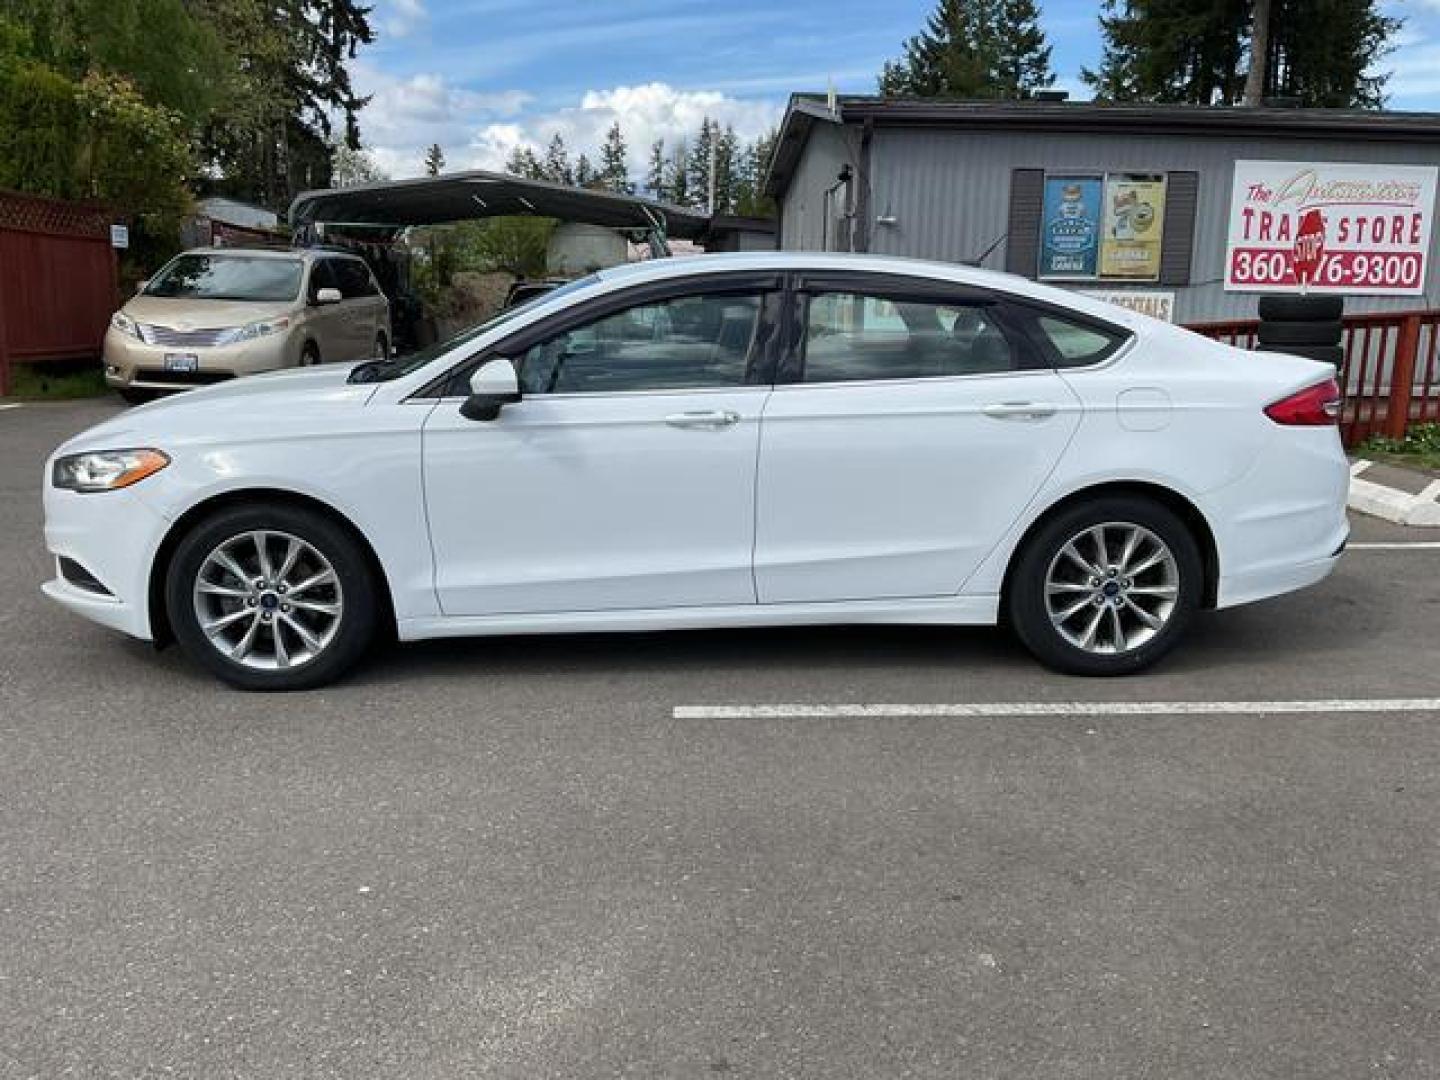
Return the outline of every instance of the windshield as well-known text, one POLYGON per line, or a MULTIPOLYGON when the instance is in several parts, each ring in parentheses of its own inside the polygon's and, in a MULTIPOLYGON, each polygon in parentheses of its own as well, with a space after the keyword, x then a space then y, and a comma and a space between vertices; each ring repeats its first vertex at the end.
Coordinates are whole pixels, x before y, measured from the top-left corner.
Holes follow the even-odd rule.
POLYGON ((157 274, 145 288, 144 295, 156 297, 240 301, 288 301, 298 298, 302 273, 302 263, 300 259, 250 257, 226 254, 186 254, 177 257, 157 274))
POLYGON ((412 373, 441 356, 496 329, 539 306, 589 287, 599 281, 598 275, 592 274, 565 284, 512 308, 506 309, 487 321, 465 330, 446 340, 432 344, 406 356, 392 360, 363 364, 349 377, 352 382, 371 382, 386 381, 412 373))

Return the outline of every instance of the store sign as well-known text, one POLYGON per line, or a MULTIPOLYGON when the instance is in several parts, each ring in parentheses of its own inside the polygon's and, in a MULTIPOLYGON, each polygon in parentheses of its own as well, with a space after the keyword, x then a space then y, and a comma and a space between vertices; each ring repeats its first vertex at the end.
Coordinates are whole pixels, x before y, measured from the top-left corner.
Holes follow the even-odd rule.
POLYGON ((1159 276, 1166 184, 1163 176, 1124 174, 1059 175, 1046 176, 1043 200, 1038 277, 1050 280, 1114 280, 1155 281, 1159 276))
POLYGON ((1100 258, 1100 277, 1138 280, 1155 280, 1159 278, 1166 190, 1165 177, 1112 174, 1106 178, 1103 231, 1100 258))
POLYGON ((1423 293, 1436 197, 1437 169, 1432 166, 1236 161, 1228 226, 1225 288, 1229 291, 1298 292, 1307 287, 1312 291, 1373 295, 1418 295, 1423 293))
POLYGON ((1039 277, 1043 279, 1090 279, 1096 277, 1099 261, 1102 182, 1098 176, 1046 176, 1044 193, 1039 277))
POLYGON ((128 226, 123 224, 110 224, 110 239, 112 247, 118 249, 127 249, 129 246, 129 233, 128 226))
POLYGON ((1134 312, 1167 322, 1174 322, 1175 291, 1139 290, 1080 290, 1081 294, 1101 301, 1107 302, 1134 312))

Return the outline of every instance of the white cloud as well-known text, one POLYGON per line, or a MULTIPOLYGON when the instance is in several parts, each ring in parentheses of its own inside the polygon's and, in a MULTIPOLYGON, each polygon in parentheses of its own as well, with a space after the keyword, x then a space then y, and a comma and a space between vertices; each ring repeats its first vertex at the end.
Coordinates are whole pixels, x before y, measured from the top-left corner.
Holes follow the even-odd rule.
POLYGON ((425 7, 425 0, 389 0, 380 7, 378 23, 384 35, 396 38, 404 38, 428 21, 428 13, 425 7))
POLYGON ((469 146, 469 165, 479 168, 499 169, 516 146, 526 145, 540 151, 557 132, 563 137, 573 157, 583 151, 594 160, 609 128, 618 120, 628 145, 632 174, 641 174, 652 142, 662 138, 671 149, 681 140, 691 138, 706 117, 735 127, 739 139, 749 142, 779 122, 781 107, 773 101, 741 98, 716 91, 685 91, 657 81, 649 84, 586 91, 577 106, 526 115, 508 122, 479 125, 469 146))

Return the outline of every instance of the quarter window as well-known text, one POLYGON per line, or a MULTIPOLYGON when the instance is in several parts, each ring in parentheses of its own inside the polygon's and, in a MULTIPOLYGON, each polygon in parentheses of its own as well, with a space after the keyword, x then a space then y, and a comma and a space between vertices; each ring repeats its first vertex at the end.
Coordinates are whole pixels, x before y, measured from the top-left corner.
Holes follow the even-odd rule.
POLYGON ((524 394, 608 392, 741 386, 754 381, 754 370, 762 348, 760 340, 762 294, 711 294, 680 297, 629 308, 567 331, 529 349, 520 360, 519 375, 524 394))
POLYGON ((1100 329, 1090 324, 1080 324, 1048 314, 1036 316, 1036 326, 1056 352, 1059 366, 1068 367, 1084 366, 1102 361, 1115 351, 1123 339, 1118 335, 1100 329))
POLYGON ((848 292, 827 292, 810 295, 805 314, 804 381, 813 383, 962 376, 1008 372, 1021 366, 1017 351, 998 324, 990 305, 894 299, 848 292))

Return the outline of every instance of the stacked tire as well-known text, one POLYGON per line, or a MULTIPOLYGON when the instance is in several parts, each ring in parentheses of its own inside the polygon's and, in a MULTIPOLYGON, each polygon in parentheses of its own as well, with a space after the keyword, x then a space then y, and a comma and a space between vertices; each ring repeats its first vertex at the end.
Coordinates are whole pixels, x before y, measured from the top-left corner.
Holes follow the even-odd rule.
POLYGON ((1342 333, 1343 297, 1334 295, 1287 295, 1263 295, 1259 301, 1258 349, 1301 356, 1332 364, 1338 371, 1343 363, 1342 333))

